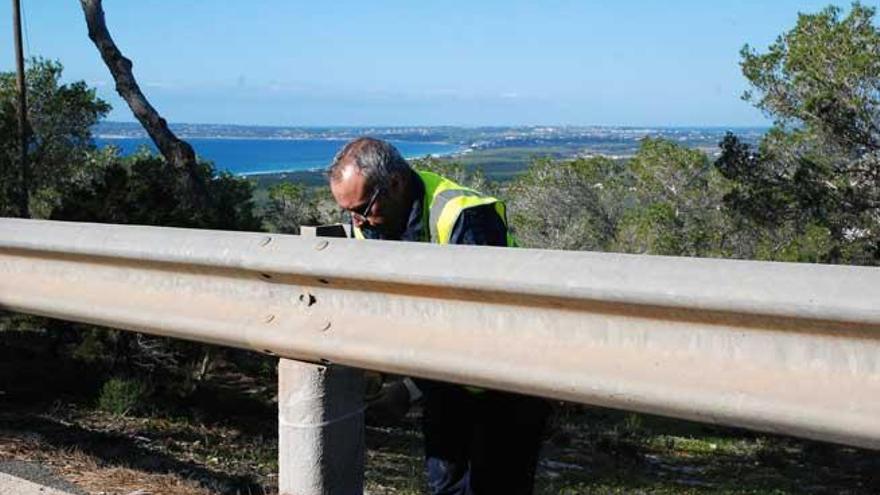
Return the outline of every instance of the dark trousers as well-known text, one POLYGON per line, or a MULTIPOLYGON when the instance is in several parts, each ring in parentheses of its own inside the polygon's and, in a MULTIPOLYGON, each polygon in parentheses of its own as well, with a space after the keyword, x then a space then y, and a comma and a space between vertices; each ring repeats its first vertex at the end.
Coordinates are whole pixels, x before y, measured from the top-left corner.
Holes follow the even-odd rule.
POLYGON ((419 386, 425 394, 423 425, 425 441, 426 465, 429 490, 432 495, 532 494, 535 470, 543 433, 551 409, 548 402, 542 399, 493 391, 473 393, 457 385, 420 381, 419 386))

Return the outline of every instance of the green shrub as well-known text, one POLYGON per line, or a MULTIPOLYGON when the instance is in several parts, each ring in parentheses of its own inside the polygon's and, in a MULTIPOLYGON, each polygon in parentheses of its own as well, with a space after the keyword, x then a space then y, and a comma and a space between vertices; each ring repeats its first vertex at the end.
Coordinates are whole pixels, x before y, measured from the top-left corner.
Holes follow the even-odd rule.
POLYGON ((140 409, 149 395, 150 388, 147 384, 140 380, 134 379, 128 379, 116 377, 109 380, 102 386, 98 401, 98 408, 112 414, 122 416, 140 409))

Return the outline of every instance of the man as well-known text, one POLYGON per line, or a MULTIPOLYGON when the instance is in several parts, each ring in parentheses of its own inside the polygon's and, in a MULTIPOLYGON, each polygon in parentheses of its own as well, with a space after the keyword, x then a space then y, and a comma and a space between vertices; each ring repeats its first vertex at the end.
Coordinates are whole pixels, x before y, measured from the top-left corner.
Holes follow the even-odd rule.
MULTIPOLYGON (((424 380, 414 382, 407 380, 386 392, 386 398, 405 412, 409 402, 423 393, 424 407, 423 427, 428 484, 432 494, 531 494, 541 437, 550 408, 547 402, 541 399, 424 380)), ((434 173, 413 170, 396 149, 387 142, 370 138, 359 138, 345 145, 335 158, 328 171, 331 191, 338 205, 350 213, 355 238, 399 241, 502 246, 515 246, 515 241, 507 230, 505 207, 501 201, 460 186, 434 173)))

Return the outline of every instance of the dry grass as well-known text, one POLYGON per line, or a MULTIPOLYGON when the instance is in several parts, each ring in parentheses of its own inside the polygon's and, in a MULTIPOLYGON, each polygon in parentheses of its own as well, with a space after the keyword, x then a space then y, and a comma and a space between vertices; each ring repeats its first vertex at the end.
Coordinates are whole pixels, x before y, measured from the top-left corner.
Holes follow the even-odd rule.
POLYGON ((138 493, 157 495, 163 494, 186 495, 211 495, 212 491, 199 487, 197 482, 189 480, 184 480, 173 474, 162 475, 154 474, 147 474, 135 470, 123 468, 108 468, 102 469, 96 466, 95 468, 78 473, 71 473, 65 476, 69 480, 92 494, 125 494, 138 493))
POLYGON ((76 449, 57 448, 43 441, 40 435, 9 431, 0 431, 0 459, 36 462, 50 470, 59 477, 73 484, 87 493, 97 495, 133 494, 152 495, 212 495, 213 492, 199 486, 197 482, 183 478, 175 473, 153 474, 134 469, 108 465, 95 457, 76 449))

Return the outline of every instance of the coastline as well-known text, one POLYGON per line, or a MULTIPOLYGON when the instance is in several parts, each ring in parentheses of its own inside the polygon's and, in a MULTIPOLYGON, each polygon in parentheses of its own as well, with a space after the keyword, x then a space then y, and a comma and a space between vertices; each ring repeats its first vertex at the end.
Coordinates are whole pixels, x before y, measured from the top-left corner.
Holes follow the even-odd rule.
MULTIPOLYGON (((265 175, 277 175, 297 173, 310 174, 323 174, 330 162, 326 166, 318 167, 272 170, 249 172, 243 172, 232 174, 239 177, 251 177, 265 175)), ((434 158, 454 158, 462 155, 471 148, 463 147, 462 149, 458 149, 443 153, 434 153, 415 155, 403 155, 404 159, 409 160, 429 157, 434 158)), ((438 142, 430 144, 451 144, 447 143, 438 142)))
MULTIPOLYGON (((179 135, 178 138, 184 140, 218 140, 241 141, 247 140, 260 141, 340 141, 345 142, 361 136, 344 137, 300 136, 267 136, 263 137, 249 136, 237 136, 219 135, 215 136, 193 135, 179 135)), ((147 135, 103 134, 95 134, 92 139, 109 140, 139 140, 150 141, 151 138, 147 135)), ((467 144, 436 140, 418 141, 408 139, 400 140, 390 139, 393 141, 411 143, 438 145, 461 146, 467 146, 467 144)), ((382 139, 389 140, 383 137, 382 139)))
MULTIPOLYGON (((290 137, 251 137, 225 136, 223 137, 188 137, 200 158, 213 162, 216 169, 240 177, 276 176, 282 174, 300 173, 309 175, 322 174, 324 169, 328 166, 337 150, 332 143, 339 142, 340 146, 348 140, 332 137, 312 137, 308 138, 290 137), (269 149, 260 149, 260 143, 273 143, 269 149), (219 147, 224 141, 232 147, 234 142, 242 143, 231 148, 225 145, 219 147), (328 143, 320 146, 315 149, 315 143, 328 143), (304 143, 302 149, 295 143, 304 143), (280 145, 285 142, 291 145, 280 145)), ((391 140, 407 160, 428 157, 442 158, 458 156, 470 147, 465 144, 443 141, 391 140), (437 147, 443 148, 439 150, 430 149, 437 147)), ((135 149, 146 146, 156 153, 155 147, 148 138, 113 134, 102 134, 95 137, 95 144, 99 146, 114 146, 120 149, 122 157, 131 154, 135 149)))

